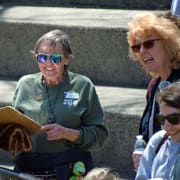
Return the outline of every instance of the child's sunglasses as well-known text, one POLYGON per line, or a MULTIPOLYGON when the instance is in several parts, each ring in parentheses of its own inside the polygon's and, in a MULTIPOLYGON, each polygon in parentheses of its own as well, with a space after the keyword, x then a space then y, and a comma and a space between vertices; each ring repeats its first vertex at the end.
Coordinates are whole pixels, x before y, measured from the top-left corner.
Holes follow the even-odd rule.
POLYGON ((147 40, 142 43, 136 44, 132 46, 131 47, 132 51, 135 53, 139 52, 142 44, 144 46, 142 47, 146 49, 150 49, 154 46, 154 42, 157 41, 162 40, 163 39, 150 39, 152 40, 147 40))
POLYGON ((52 63, 56 63, 56 64, 60 63, 62 59, 64 56, 60 54, 54 54, 56 53, 51 54, 39 53, 40 54, 35 54, 35 56, 36 58, 39 63, 45 63, 49 57, 50 62, 52 63))
POLYGON ((165 120, 168 120, 168 122, 174 125, 175 125, 179 124, 180 120, 180 114, 176 113, 174 114, 170 114, 166 116, 161 115, 157 115, 156 118, 160 123, 162 125, 164 125, 165 120))

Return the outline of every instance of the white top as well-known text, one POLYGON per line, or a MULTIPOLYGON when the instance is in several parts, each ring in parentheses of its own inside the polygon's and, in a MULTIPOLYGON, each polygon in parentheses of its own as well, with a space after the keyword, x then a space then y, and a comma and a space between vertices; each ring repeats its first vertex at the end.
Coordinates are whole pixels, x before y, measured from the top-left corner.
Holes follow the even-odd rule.
POLYGON ((173 0, 171 6, 171 13, 175 15, 180 16, 180 0, 173 0))
POLYGON ((166 140, 159 150, 157 154, 155 152, 160 141, 163 137, 166 131, 162 130, 154 134, 151 139, 150 139, 144 152, 140 160, 140 165, 139 165, 135 180, 144 180, 157 178, 161 178, 164 180, 169 180, 170 178, 170 173, 176 159, 178 155, 177 155, 179 151, 180 145, 180 143, 173 142, 170 137, 166 140))

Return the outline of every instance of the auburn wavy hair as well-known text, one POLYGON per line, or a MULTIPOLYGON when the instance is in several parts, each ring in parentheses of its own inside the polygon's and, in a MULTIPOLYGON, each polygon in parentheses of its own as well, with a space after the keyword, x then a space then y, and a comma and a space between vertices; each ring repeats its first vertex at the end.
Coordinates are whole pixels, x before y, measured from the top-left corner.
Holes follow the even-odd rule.
POLYGON ((167 58, 171 63, 173 68, 175 69, 179 69, 180 67, 180 30, 178 25, 172 19, 172 15, 170 19, 170 17, 163 15, 152 13, 141 13, 141 14, 134 16, 131 22, 129 22, 128 26, 127 39, 129 46, 129 56, 134 60, 138 60, 138 55, 131 50, 131 46, 137 43, 136 42, 137 37, 147 38, 153 35, 157 35, 160 39, 163 39, 162 43, 165 51, 167 54, 167 58))

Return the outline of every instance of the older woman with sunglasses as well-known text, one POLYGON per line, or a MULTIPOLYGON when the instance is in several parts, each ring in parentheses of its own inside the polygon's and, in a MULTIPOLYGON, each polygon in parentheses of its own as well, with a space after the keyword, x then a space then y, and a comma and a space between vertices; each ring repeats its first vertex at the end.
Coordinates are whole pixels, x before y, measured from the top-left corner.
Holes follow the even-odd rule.
MULTIPOLYGON (((156 15, 152 13, 141 13, 143 14, 136 15, 129 24, 129 29, 127 35, 129 45, 129 49, 130 57, 135 60, 139 61, 145 71, 152 76, 152 80, 150 82, 148 86, 147 97, 147 103, 143 114, 141 120, 139 130, 139 134, 143 135, 145 141, 147 142, 154 133, 161 129, 159 121, 155 121, 155 116, 159 111, 157 103, 155 99, 155 95, 157 91, 160 82, 166 80, 171 82, 175 81, 180 78, 180 31, 174 22, 162 16, 156 15)), ((133 153, 132 156, 135 170, 137 169, 139 162, 140 155, 133 153)))
POLYGON ((160 122, 163 130, 157 132, 153 135, 149 141, 145 150, 140 160, 140 162, 136 176, 135 180, 140 180, 153 179, 157 178, 170 180, 171 170, 174 164, 177 159, 180 152, 180 92, 180 82, 176 82, 165 87, 160 90, 157 97, 158 103, 159 103, 160 111, 158 115, 156 115, 156 120, 160 122))
POLYGON ((100 149, 103 145, 108 136, 108 131, 101 106, 93 84, 88 77, 68 71, 68 66, 72 58, 72 51, 68 36, 60 30, 53 30, 40 37, 35 45, 33 52, 34 59, 39 67, 40 72, 34 74, 26 75, 19 80, 15 92, 13 100, 13 105, 14 107, 42 125, 41 127, 42 133, 31 135, 33 147, 31 152, 23 152, 17 155, 15 162, 15 167, 16 171, 24 172, 36 175, 38 177, 43 178, 67 180, 71 175, 71 168, 76 161, 82 161, 85 165, 86 171, 89 171, 93 166, 92 160, 90 152, 100 149))

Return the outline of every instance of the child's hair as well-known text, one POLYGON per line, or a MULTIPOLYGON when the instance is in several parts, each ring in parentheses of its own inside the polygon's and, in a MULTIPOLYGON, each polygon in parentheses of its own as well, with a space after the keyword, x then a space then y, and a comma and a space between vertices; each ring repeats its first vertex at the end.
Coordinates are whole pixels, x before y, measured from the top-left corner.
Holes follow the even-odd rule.
POLYGON ((119 179, 119 174, 115 171, 110 168, 106 167, 97 167, 88 172, 86 176, 85 175, 84 180, 119 180, 120 178, 119 179))
POLYGON ((168 105, 169 106, 180 109, 180 81, 176 81, 178 82, 175 82, 161 89, 160 90, 157 96, 157 99, 159 104, 164 103, 168 105))

